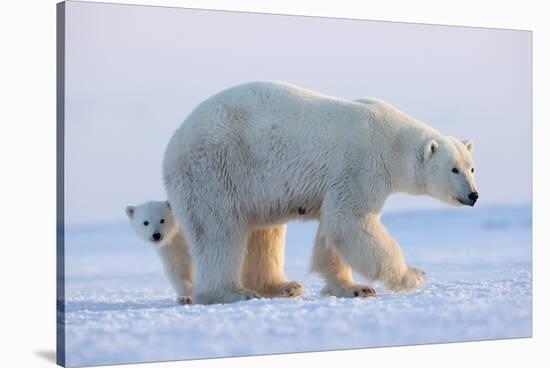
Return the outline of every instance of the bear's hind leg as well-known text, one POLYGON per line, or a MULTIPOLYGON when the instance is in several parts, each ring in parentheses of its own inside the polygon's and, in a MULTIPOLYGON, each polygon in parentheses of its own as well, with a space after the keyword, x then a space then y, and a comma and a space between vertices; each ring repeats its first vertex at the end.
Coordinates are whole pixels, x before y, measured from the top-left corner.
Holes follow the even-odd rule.
POLYGON ((245 248, 247 237, 247 231, 228 224, 211 224, 216 231, 203 232, 199 238, 190 236, 189 242, 195 270, 195 284, 193 290, 193 302, 200 304, 230 303, 261 297, 254 291, 243 288, 241 281, 241 275, 245 252, 245 248))
POLYGON ((281 225, 252 232, 248 239, 247 253, 243 269, 242 278, 243 283, 246 288, 254 290, 263 296, 268 297, 295 297, 300 296, 303 292, 303 287, 301 283, 294 281, 288 281, 284 271, 284 254, 286 225, 281 225))
POLYGON ((355 283, 353 278, 351 269, 335 252, 335 251, 326 244, 326 239, 320 236, 318 229, 317 233, 311 263, 311 270, 320 274, 325 281, 326 285, 321 292, 321 294, 347 298, 360 297, 365 297, 374 296, 376 293, 372 287, 355 283))

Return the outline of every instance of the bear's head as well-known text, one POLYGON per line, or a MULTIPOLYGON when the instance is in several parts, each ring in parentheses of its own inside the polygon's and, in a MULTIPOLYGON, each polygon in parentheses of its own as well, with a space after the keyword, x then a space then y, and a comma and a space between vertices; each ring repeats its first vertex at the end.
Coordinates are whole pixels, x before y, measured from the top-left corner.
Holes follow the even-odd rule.
POLYGON ((429 139, 425 144, 423 151, 422 166, 422 178, 425 184, 425 189, 428 194, 440 200, 455 206, 465 205, 472 206, 475 204, 478 198, 478 194, 474 180, 475 166, 473 162, 472 155, 474 144, 472 140, 461 141, 453 137, 446 136, 442 136, 433 139, 429 139))
POLYGON ((169 202, 165 201, 150 201, 140 205, 134 206, 127 206, 125 210, 132 227, 138 236, 147 241, 159 247, 165 245, 173 236, 177 232, 178 226, 171 209, 169 202))

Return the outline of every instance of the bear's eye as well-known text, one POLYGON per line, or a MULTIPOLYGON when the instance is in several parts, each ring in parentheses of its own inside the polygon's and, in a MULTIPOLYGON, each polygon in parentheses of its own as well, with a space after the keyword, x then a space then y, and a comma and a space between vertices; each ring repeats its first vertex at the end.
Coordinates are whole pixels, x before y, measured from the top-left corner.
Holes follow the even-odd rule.
POLYGON ((456 168, 453 168, 452 171, 453 173, 458 174, 459 172, 460 171, 456 168))
POLYGON ((144 221, 143 224, 143 225, 148 226, 149 224, 149 222, 148 221, 144 221))
POLYGON ((162 224, 166 221, 163 219, 161 219, 160 222, 162 224))
POLYGON ((474 168, 471 168, 471 173, 474 173, 474 168))

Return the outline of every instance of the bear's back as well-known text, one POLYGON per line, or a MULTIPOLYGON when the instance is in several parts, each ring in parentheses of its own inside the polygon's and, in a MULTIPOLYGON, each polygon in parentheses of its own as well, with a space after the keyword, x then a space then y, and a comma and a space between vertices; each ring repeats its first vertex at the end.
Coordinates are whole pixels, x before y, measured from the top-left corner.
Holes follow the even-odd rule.
POLYGON ((359 122, 363 122, 371 116, 368 112, 370 106, 355 102, 328 96, 286 83, 273 81, 256 81, 235 86, 220 92, 207 99, 196 107, 181 126, 181 135, 189 138, 188 143, 196 141, 197 137, 202 137, 209 142, 218 142, 226 140, 237 132, 245 137, 257 137, 276 129, 284 130, 287 136, 295 135, 301 131, 311 134, 333 130, 342 134, 342 124, 350 125, 359 122))

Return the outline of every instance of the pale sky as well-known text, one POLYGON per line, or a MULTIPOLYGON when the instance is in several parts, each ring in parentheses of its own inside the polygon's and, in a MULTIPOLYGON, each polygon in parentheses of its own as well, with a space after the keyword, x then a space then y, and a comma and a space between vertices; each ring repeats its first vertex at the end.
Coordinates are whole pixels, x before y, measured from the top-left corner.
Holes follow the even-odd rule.
MULTIPOLYGON (((531 32, 518 31, 289 16, 76 2, 68 1, 66 10, 66 103, 65 158, 66 222, 70 224, 124 220, 124 206, 166 197, 161 178, 161 163, 166 144, 174 131, 198 103, 223 89, 252 80, 281 80, 341 98, 379 97, 447 135, 475 139, 476 178, 481 206, 502 203, 525 203, 531 201, 531 55, 531 32)), ((385 211, 446 207, 433 199, 400 195, 388 200, 385 211)))

